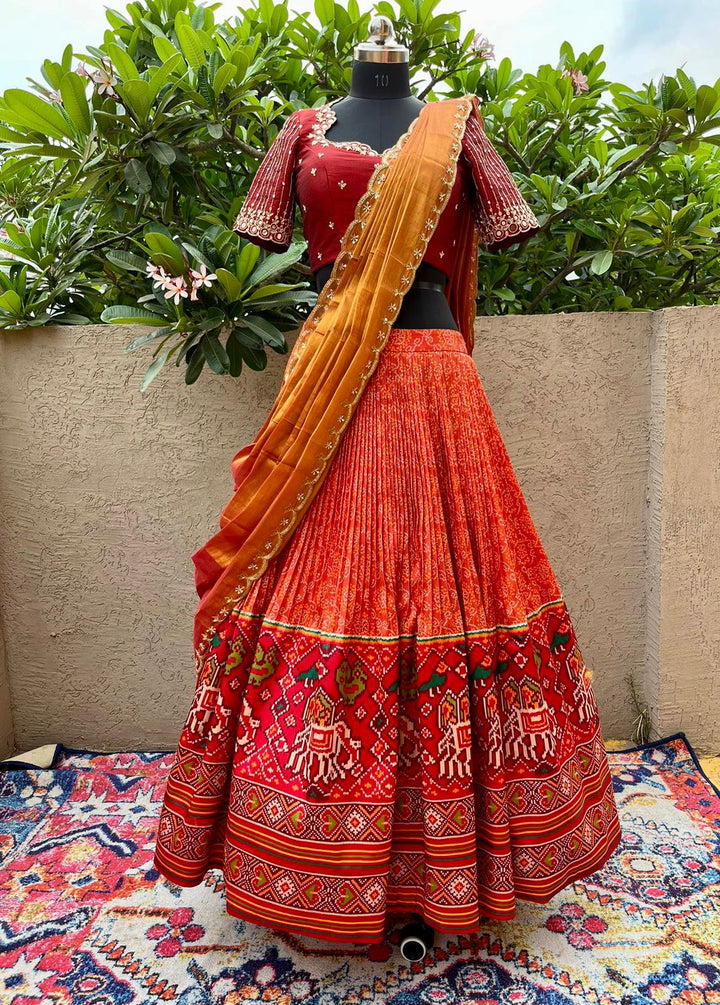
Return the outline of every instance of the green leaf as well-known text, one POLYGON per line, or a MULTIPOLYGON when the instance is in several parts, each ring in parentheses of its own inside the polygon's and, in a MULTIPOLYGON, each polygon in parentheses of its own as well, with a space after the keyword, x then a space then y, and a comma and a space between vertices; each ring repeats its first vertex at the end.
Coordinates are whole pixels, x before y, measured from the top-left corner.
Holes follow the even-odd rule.
POLYGON ((118 91, 128 104, 137 121, 142 125, 147 123, 152 103, 150 86, 146 80, 130 80, 121 85, 116 86, 118 91))
POLYGON ((24 129, 31 129, 58 139, 65 139, 69 135, 67 122, 57 106, 45 100, 34 94, 18 89, 11 88, 4 91, 3 98, 7 108, 0 113, 4 121, 11 125, 20 126, 24 129))
POLYGON ((22 301, 19 295, 13 290, 8 290, 0 295, 0 310, 9 313, 15 317, 20 315, 23 311, 22 301))
POLYGON ((244 346, 256 349, 262 348, 265 344, 262 337, 257 333, 238 327, 234 327, 231 333, 233 340, 240 346, 244 346))
POLYGON ((181 53, 177 52, 173 47, 172 53, 164 58, 164 62, 162 66, 158 67, 151 67, 149 71, 151 75, 148 84, 148 97, 151 103, 155 101, 161 89, 168 84, 175 73, 187 74, 186 64, 181 53))
POLYGON ((63 105, 68 116, 78 131, 87 134, 91 132, 91 120, 90 109, 85 91, 85 85, 82 78, 76 72, 69 72, 64 75, 60 84, 60 91, 63 101, 63 105))
POLYGON ((117 305, 106 307, 102 312, 100 317, 103 322, 113 324, 138 324, 163 325, 167 323, 167 318, 161 318, 135 306, 117 305))
POLYGON ((199 345, 193 346, 187 352, 191 352, 190 359, 188 363, 185 375, 185 383, 188 385, 193 384, 199 377, 205 363, 205 357, 201 348, 199 345))
POLYGON ((159 37, 164 37, 164 34, 161 28, 160 28, 150 20, 147 18, 143 18, 142 23, 147 30, 153 35, 159 37))
POLYGON ((191 19, 191 24, 194 29, 199 29, 203 28, 205 21, 205 17, 206 11, 204 7, 200 6, 193 11, 191 19))
MULTIPOLYGON (((245 299, 249 302, 264 297, 268 297, 274 294, 285 291, 289 288, 293 288, 285 284, 270 284, 257 289, 245 299)), ((303 284, 297 283, 297 288, 303 284)))
POLYGON ((159 58, 165 62, 172 59, 180 54, 176 48, 170 40, 164 37, 157 36, 153 38, 153 46, 159 58))
POLYGON ((129 187, 135 192, 139 194, 147 194, 152 189, 152 182, 148 173, 143 163, 136 158, 133 158, 126 163, 124 170, 124 177, 129 187))
POLYGON ((68 147, 61 147, 50 144, 39 144, 37 145, 22 145, 14 146, 12 150, 13 155, 18 158, 25 157, 40 159, 58 159, 70 161, 76 161, 81 159, 77 151, 68 147))
POLYGON ((315 0, 314 9, 321 26, 326 26, 334 23, 334 4, 333 0, 315 0))
POLYGON ((184 24, 178 24, 176 21, 176 34, 182 51, 188 63, 196 72, 200 67, 205 65, 205 53, 198 33, 188 25, 184 24))
POLYGON ((155 231, 147 231, 144 236, 145 242, 150 250, 152 259, 155 264, 159 265, 175 276, 179 276, 186 271, 186 263, 182 253, 173 240, 164 233, 155 231))
POLYGON ((113 9, 106 8, 106 17, 111 26, 116 29, 120 29, 131 26, 131 22, 127 21, 123 16, 113 9))
POLYGON ((264 342, 275 348, 286 348, 286 342, 283 333, 263 317, 252 315, 243 316, 239 321, 239 325, 244 325, 261 336, 264 342))
POLYGON ((106 47, 109 56, 114 66, 117 70, 123 82, 140 79, 140 73, 133 60, 126 50, 120 46, 114 43, 109 43, 106 47))
POLYGON ((224 91, 227 86, 233 79, 235 75, 235 66, 231 63, 226 63, 220 67, 212 82, 213 89, 216 99, 224 91))
POLYGON ((692 105, 695 101, 697 90, 693 80, 679 67, 676 72, 679 81, 688 100, 688 103, 692 105))
POLYGON ((607 272, 611 266, 613 261, 613 252, 608 250, 596 253, 592 259, 590 266, 590 271, 597 275, 601 275, 607 272))
POLYGON ((504 91, 510 80, 512 68, 511 60, 507 57, 503 57, 498 65, 496 79, 498 92, 504 91))
POLYGON ((165 325, 152 332, 144 334, 135 339, 125 348, 124 352, 128 353, 146 344, 151 341, 164 336, 176 329, 176 325, 165 325))
POLYGON ((163 165, 168 165, 172 163, 176 160, 176 150, 169 144, 159 141, 150 141, 148 144, 148 149, 156 161, 163 165))
POLYGON ((59 91, 61 82, 63 75, 63 68, 59 63, 46 59, 43 63, 41 69, 43 76, 50 86, 52 88, 59 91))
MULTIPOLYGON (((306 242, 293 242, 285 252, 279 253, 268 253, 264 259, 257 266, 247 279, 246 286, 252 287, 281 272, 301 259, 306 242)), ((248 245, 254 248, 259 253, 258 245, 248 245)), ((256 253, 253 260, 257 260, 258 255, 256 253)), ((240 256, 244 266, 246 261, 240 256)))
POLYGON ((229 371, 231 376, 238 377, 241 375, 243 366, 243 358, 241 345, 237 337, 238 330, 233 328, 227 340, 226 349, 229 359, 229 371))
POLYGON ((718 97, 713 87, 702 85, 697 89, 695 108, 695 118, 698 123, 709 117, 713 112, 718 102, 718 97))
POLYGON ((216 373, 220 374, 224 374, 229 370, 230 362, 228 355, 225 349, 222 345, 216 333, 210 332, 205 335, 200 343, 206 360, 211 370, 216 373))
POLYGON ((261 371, 267 368, 267 354, 264 348, 258 349, 241 345, 240 350, 244 361, 249 368, 255 371, 261 371))
POLYGON ((214 307, 208 310, 205 319, 197 326, 200 332, 210 331, 214 328, 219 328, 225 323, 226 317, 225 313, 218 308, 214 307))
POLYGON ((129 252, 118 250, 111 250, 106 253, 106 258, 113 264, 127 271, 145 273, 147 265, 147 261, 136 255, 129 252))
POLYGON ((592 221, 579 219, 581 220, 573 220, 573 227, 583 233, 592 238, 602 242, 606 241, 606 236, 603 230, 596 224, 592 221))
POLYGON ((148 368, 143 378, 140 388, 141 393, 145 392, 151 383, 163 368, 170 352, 172 347, 170 347, 155 358, 148 368))
POLYGON ((231 273, 227 270, 223 268, 218 268, 216 272, 219 281, 229 301, 233 302, 242 298, 244 290, 243 284, 231 273))

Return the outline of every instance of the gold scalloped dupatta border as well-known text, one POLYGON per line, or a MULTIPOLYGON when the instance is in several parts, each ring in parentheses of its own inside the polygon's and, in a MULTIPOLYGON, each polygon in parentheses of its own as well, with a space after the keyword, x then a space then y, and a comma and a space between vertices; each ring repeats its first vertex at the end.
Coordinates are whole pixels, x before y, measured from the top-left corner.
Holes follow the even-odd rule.
MULTIPOLYGON (((291 351, 275 403, 254 441, 240 450, 231 463, 236 492, 220 515, 220 531, 192 556, 199 602, 195 618, 194 642, 196 671, 200 672, 204 657, 219 624, 235 608, 289 538, 321 486, 342 435, 375 368, 428 243, 452 191, 467 116, 477 110, 478 96, 470 95, 428 103, 397 142, 381 156, 342 240, 338 259, 291 351)), ((451 280, 448 299, 468 347, 472 351, 477 281, 477 233, 469 212, 464 215, 457 250, 457 268, 451 280)))

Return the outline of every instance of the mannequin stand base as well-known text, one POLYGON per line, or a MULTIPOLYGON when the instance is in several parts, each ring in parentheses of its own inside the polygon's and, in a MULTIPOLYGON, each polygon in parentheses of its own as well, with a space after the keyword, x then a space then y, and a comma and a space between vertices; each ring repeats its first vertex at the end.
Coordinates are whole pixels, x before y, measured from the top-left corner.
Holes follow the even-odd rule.
POLYGON ((417 962, 423 960, 433 945, 435 933, 431 926, 427 925, 421 915, 413 912, 414 921, 407 924, 401 929, 399 941, 400 952, 404 959, 410 962, 417 962))

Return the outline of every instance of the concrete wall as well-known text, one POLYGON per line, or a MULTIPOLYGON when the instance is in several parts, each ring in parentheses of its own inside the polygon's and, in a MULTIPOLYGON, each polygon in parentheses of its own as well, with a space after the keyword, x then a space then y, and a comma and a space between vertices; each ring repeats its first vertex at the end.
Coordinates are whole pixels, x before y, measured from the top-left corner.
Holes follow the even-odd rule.
POLYGON ((653 413, 658 430, 651 443, 649 491, 654 520, 649 539, 653 561, 648 593, 648 633, 651 640, 646 659, 647 692, 658 720, 686 732, 689 738, 701 737, 700 750, 717 755, 720 746, 720 718, 717 713, 717 698, 720 681, 720 338, 720 307, 668 310, 653 332, 652 356, 655 361, 652 389, 653 413))
POLYGON ((11 704, 11 696, 2 629, 2 613, 0 610, 0 759, 11 756, 16 753, 14 727, 11 704))
MULTIPOLYGON (((251 441, 273 403, 286 361, 272 353, 267 371, 245 372, 239 381, 206 373, 189 389, 172 365, 143 396, 138 390, 150 353, 122 351, 142 329, 91 325, 0 333, 0 627, 4 633, 16 751, 52 741, 103 750, 173 748, 193 694, 192 619, 196 603, 191 554, 215 532, 220 511, 232 494, 230 460, 239 447, 251 441)), ((720 733, 710 698, 718 683, 720 536, 717 531, 719 402, 714 394, 720 367, 720 308, 703 307, 650 313, 550 315, 478 319, 475 360, 540 535, 560 581, 586 661, 594 668, 594 684, 606 737, 630 735, 634 715, 625 678, 630 672, 662 735, 682 728, 700 753, 717 749, 720 733)), ((0 660, 0 749, 12 753, 13 740, 0 660)))

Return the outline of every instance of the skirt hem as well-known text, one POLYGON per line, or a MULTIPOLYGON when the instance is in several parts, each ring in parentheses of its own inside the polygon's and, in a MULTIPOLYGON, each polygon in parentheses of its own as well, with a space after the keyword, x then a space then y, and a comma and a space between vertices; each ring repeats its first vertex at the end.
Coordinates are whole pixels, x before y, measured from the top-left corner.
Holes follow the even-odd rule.
MULTIPOLYGON (((348 923, 355 932, 355 937, 332 934, 301 923, 279 926, 267 918, 263 919, 249 911, 244 911, 235 904, 226 901, 225 910, 227 914, 247 922, 276 931, 337 943, 345 943, 359 945, 378 945, 386 941, 392 925, 385 924, 383 932, 364 939, 358 939, 356 930, 360 918, 348 917, 348 923)), ((421 914, 426 922, 440 935, 469 935, 479 931, 483 921, 511 921, 517 917, 517 906, 512 912, 498 913, 480 912, 480 920, 472 925, 447 927, 444 923, 438 924, 435 915, 420 898, 411 895, 405 900, 400 898, 387 906, 384 919, 399 918, 413 912, 421 914)), ((549 903, 557 894, 566 889, 573 883, 581 881, 604 866, 620 845, 623 834, 619 826, 607 832, 611 840, 609 844, 600 845, 601 852, 590 872, 586 865, 575 874, 567 869, 558 880, 551 893, 543 896, 534 895, 528 891, 514 894, 516 900, 541 905, 549 903)), ((162 868, 155 861, 155 867, 164 878, 178 886, 185 888, 198 886, 211 869, 223 873, 223 865, 216 859, 210 862, 201 876, 194 882, 175 875, 170 867, 162 868)))

